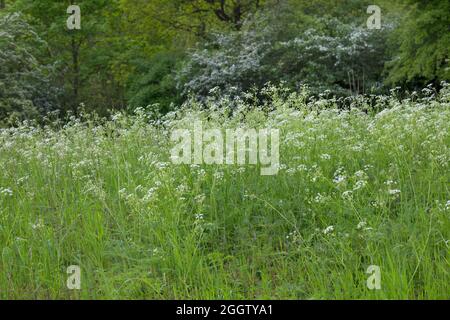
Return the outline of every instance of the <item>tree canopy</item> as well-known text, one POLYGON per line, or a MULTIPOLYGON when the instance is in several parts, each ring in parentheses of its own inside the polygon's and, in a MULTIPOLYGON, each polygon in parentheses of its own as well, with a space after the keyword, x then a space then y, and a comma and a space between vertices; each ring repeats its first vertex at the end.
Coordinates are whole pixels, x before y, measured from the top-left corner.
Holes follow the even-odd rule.
POLYGON ((383 0, 377 2, 381 9, 382 29, 367 29, 367 3, 360 0, 343 1, 267 0, 94 0, 61 1, 4 0, 0 2, 2 61, 2 79, 8 78, 9 85, 3 84, 2 112, 0 117, 4 119, 14 114, 26 117, 47 112, 53 108, 56 100, 59 110, 77 112, 83 103, 85 109, 105 114, 111 109, 132 109, 138 107, 148 107, 164 113, 181 104, 188 95, 206 95, 213 88, 240 94, 253 88, 262 88, 267 82, 284 84, 295 89, 307 84, 313 93, 326 90, 335 95, 342 96, 382 92, 399 85, 406 89, 416 89, 432 83, 438 86, 440 82, 449 80, 450 8, 448 1, 421 1, 405 0, 394 3, 383 0), (68 17, 67 6, 77 4, 81 10, 81 30, 68 30, 66 23, 68 17), (59 93, 37 98, 37 79, 51 85, 53 91, 59 93), (21 12, 20 18, 10 21, 11 15, 21 12), (25 67, 28 76, 18 77, 25 67), (26 30, 33 37, 18 35, 26 30), (20 97, 20 108, 14 97, 20 97), (25 52, 34 58, 25 59, 25 52), (26 63, 17 63, 24 59, 26 63))

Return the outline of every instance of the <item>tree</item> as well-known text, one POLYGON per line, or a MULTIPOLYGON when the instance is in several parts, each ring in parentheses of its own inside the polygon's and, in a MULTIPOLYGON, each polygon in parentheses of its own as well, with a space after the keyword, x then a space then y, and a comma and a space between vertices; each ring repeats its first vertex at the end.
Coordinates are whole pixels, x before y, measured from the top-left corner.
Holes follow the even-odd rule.
POLYGON ((229 23, 231 23, 236 30, 240 29, 242 25, 243 19, 248 13, 251 13, 260 8, 262 1, 256 0, 203 0, 211 6, 211 9, 219 20, 229 23))
POLYGON ((0 16, 0 121, 12 121, 34 118, 40 114, 42 115, 57 108, 57 93, 52 83, 53 70, 51 66, 44 65, 36 58, 40 55, 40 51, 46 49, 47 45, 23 18, 19 13, 16 13, 0 16))
POLYGON ((450 81, 450 2, 438 0, 422 1, 410 0, 406 1, 409 6, 407 12, 398 29, 393 35, 393 59, 388 63, 387 67, 389 72, 388 83, 393 84, 409 83, 412 87, 420 87, 431 82, 437 84, 444 80, 450 81))
POLYGON ((205 37, 207 33, 216 26, 220 25, 222 29, 227 27, 235 30, 239 30, 245 17, 274 1, 267 0, 173 0, 169 1, 163 0, 155 0, 151 1, 141 0, 121 0, 122 9, 134 20, 153 27, 186 32, 201 37, 205 37))
POLYGON ((173 104, 181 102, 179 93, 176 87, 175 72, 176 65, 179 58, 179 54, 174 52, 166 51, 162 51, 150 58, 135 63, 138 68, 133 77, 130 77, 129 86, 127 93, 129 108, 133 110, 138 107, 146 107, 152 105, 156 112, 163 114, 169 112, 173 104))
POLYGON ((282 81, 292 88, 297 89, 306 84, 310 85, 312 93, 319 93, 329 89, 334 94, 341 96, 379 91, 383 81, 382 75, 386 56, 386 39, 390 31, 389 27, 373 32, 364 26, 343 22, 338 18, 327 16, 320 18, 307 15, 304 20, 309 23, 297 24, 297 15, 290 15, 285 12, 294 12, 289 4, 284 9, 277 12, 270 12, 246 21, 240 31, 216 33, 212 39, 191 52, 187 61, 178 76, 179 84, 185 93, 192 93, 202 96, 208 95, 211 89, 218 88, 223 92, 231 91, 239 93, 247 91, 253 87, 262 88, 266 82, 278 83, 282 81))
POLYGON ((69 16, 66 11, 69 5, 75 3, 73 0, 60 1, 44 0, 37 1, 29 0, 17 0, 14 9, 23 11, 49 44, 48 61, 58 62, 59 85, 64 88, 64 98, 62 102, 66 108, 76 111, 80 103, 83 102, 94 107, 101 105, 111 107, 123 105, 122 89, 115 81, 111 65, 120 45, 115 38, 115 31, 112 26, 112 20, 119 17, 116 13, 118 9, 118 0, 81 0, 75 1, 81 10, 81 30, 68 30, 66 22, 69 16))

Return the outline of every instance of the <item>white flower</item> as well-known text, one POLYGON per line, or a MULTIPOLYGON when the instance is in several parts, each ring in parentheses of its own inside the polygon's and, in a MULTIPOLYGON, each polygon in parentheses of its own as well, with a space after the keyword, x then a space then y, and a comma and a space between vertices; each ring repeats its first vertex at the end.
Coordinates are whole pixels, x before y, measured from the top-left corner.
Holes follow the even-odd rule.
POLYGON ((203 203, 206 198, 207 197, 203 194, 198 194, 200 195, 195 196, 194 200, 198 203, 203 203))
POLYGON ((112 115, 111 119, 112 121, 116 121, 120 120, 121 116, 121 114, 119 113, 115 113, 117 114, 112 115))
POLYGON ((334 177, 333 182, 337 184, 339 184, 345 181, 346 180, 346 176, 344 175, 338 175, 334 177))
POLYGON ((36 230, 41 228, 44 227, 44 224, 42 220, 41 219, 35 224, 33 224, 31 225, 32 229, 36 230))
POLYGON ((352 199, 352 196, 353 192, 349 190, 342 193, 342 198, 348 200, 352 199))
POLYGON ((13 191, 9 188, 1 188, 0 186, 0 195, 10 196, 10 198, 13 194, 13 191))
POLYGON ((357 228, 359 230, 364 228, 365 226, 366 228, 367 223, 366 221, 362 221, 358 223, 357 228))
POLYGON ((368 183, 364 180, 361 180, 357 181, 353 189, 354 191, 364 188, 367 184, 368 183))
POLYGON ((188 187, 186 184, 180 184, 180 185, 176 187, 177 192, 182 193, 186 192, 186 190, 187 192, 189 188, 188 187))
POLYGON ((204 219, 204 215, 202 214, 195 214, 195 219, 198 220, 203 220, 204 219))
POLYGON ((295 168, 288 168, 290 169, 286 170, 286 173, 290 175, 291 175, 295 174, 296 170, 295 168))
POLYGON ((127 190, 124 188, 123 188, 119 190, 119 196, 120 198, 128 200, 132 195, 127 193, 127 190))
POLYGON ((362 151, 363 147, 363 145, 361 144, 357 144, 353 146, 350 148, 354 151, 358 152, 362 151))
POLYGON ((390 195, 397 195, 401 193, 401 190, 397 189, 391 189, 388 191, 390 195))
POLYGON ((319 203, 325 202, 324 201, 326 197, 324 197, 321 193, 317 193, 317 194, 314 199, 314 202, 319 203))
POLYGON ((28 174, 27 176, 22 177, 17 180, 18 184, 20 184, 28 180, 29 178, 28 174))
POLYGON ((147 192, 147 193, 143 198, 142 200, 145 202, 147 202, 151 200, 156 190, 156 188, 150 188, 147 192))
POLYGON ((215 175, 213 175, 216 180, 221 181, 223 179, 224 175, 224 173, 220 171, 218 171, 213 174, 215 175))
POLYGON ((359 178, 365 178, 367 177, 365 172, 361 170, 357 171, 356 171, 354 175, 359 178))
POLYGON ((167 162, 155 162, 154 164, 157 169, 163 169, 169 166, 169 163, 167 162))
POLYGON ((449 210, 450 208, 450 201, 449 199, 446 203, 445 208, 445 210, 449 210))
POLYGON ((206 175, 206 171, 203 169, 199 169, 197 173, 199 177, 204 177, 206 175))
POLYGON ((319 157, 324 160, 328 160, 332 158, 331 157, 329 154, 323 154, 319 157))
POLYGON ((244 191, 243 198, 246 199, 256 199, 256 195, 252 194, 248 194, 248 191, 244 191))
POLYGON ((334 226, 331 225, 329 226, 323 230, 324 235, 325 234, 329 234, 333 232, 334 230, 334 226))
POLYGON ((287 240, 292 242, 293 243, 297 243, 301 241, 301 236, 296 230, 291 232, 286 236, 286 238, 287 240))
POLYGON ((242 166, 236 169, 238 170, 235 170, 239 173, 244 173, 246 171, 245 167, 242 166))

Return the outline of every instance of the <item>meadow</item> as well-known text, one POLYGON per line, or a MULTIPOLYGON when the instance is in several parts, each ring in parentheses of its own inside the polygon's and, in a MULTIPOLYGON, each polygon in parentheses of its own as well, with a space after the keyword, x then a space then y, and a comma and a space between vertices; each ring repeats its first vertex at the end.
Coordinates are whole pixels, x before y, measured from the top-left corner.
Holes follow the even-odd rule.
POLYGON ((450 215, 450 87, 446 84, 439 94, 427 89, 421 98, 414 94, 404 100, 394 96, 376 96, 374 106, 365 98, 355 98, 348 108, 338 108, 335 99, 307 100, 305 94, 288 92, 275 88, 267 88, 269 98, 263 105, 224 97, 211 98, 202 104, 190 101, 184 107, 157 120, 143 108, 137 109, 134 114, 117 113, 107 120, 84 113, 65 122, 53 120, 43 127, 28 121, 0 131, 0 299, 450 299, 449 271, 450 215), (210 128, 276 128, 280 130, 280 163, 278 175, 261 176, 259 165, 174 165, 170 159, 170 133, 177 128, 189 128, 197 118, 210 128), (70 264, 81 267, 81 290, 69 290, 66 284, 70 264), (367 267, 378 266, 381 273, 381 288, 372 290, 367 285, 367 267))

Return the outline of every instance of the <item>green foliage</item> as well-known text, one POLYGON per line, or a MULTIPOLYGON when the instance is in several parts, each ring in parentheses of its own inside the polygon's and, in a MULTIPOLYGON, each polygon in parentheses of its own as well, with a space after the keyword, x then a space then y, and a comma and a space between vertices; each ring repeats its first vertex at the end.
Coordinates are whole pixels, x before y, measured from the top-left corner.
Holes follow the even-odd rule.
POLYGON ((145 0, 121 0, 121 5, 124 11, 133 17, 140 20, 135 24, 141 27, 145 26, 155 28, 167 35, 176 36, 176 33, 181 33, 185 37, 191 34, 201 37, 205 37, 209 32, 217 27, 222 29, 235 30, 239 30, 244 19, 256 11, 262 8, 274 5, 278 1, 266 0, 242 0, 238 1, 230 0, 170 0, 172 1, 160 0, 147 1, 145 0))
POLYGON ((5 121, 13 124, 16 120, 32 119, 45 114, 50 111, 54 110, 57 106, 56 96, 57 92, 52 86, 53 69, 49 66, 42 64, 39 58, 43 50, 47 49, 47 44, 38 35, 28 23, 24 20, 20 14, 16 13, 0 16, 0 121, 5 121))
POLYGON ((45 0, 41 1, 23 0, 17 0, 13 9, 23 11, 38 30, 49 43, 49 49, 47 59, 52 62, 56 62, 58 66, 58 84, 63 90, 64 94, 61 107, 75 111, 82 102, 103 112, 106 108, 121 107, 121 91, 112 72, 112 61, 121 45, 115 38, 115 33, 121 31, 113 29, 111 18, 117 11, 117 1, 99 0, 76 1, 81 10, 81 30, 67 30, 66 20, 69 16, 66 11, 70 3, 65 1, 57 1, 45 0))
POLYGON ((389 75, 388 82, 392 84, 409 84, 417 87, 432 82, 437 85, 440 81, 450 80, 450 1, 432 0, 434 1, 406 1, 409 5, 408 9, 398 29, 393 35, 393 41, 395 48, 393 52, 393 59, 389 63, 389 75))
POLYGON ((155 111, 163 114, 168 112, 173 106, 173 104, 180 104, 180 99, 174 77, 174 70, 176 66, 178 58, 178 54, 167 52, 160 52, 150 59, 136 62, 138 66, 136 70, 137 76, 130 78, 130 87, 127 93, 129 106, 131 110, 141 107, 146 107, 152 105, 153 108, 158 108, 155 111))

